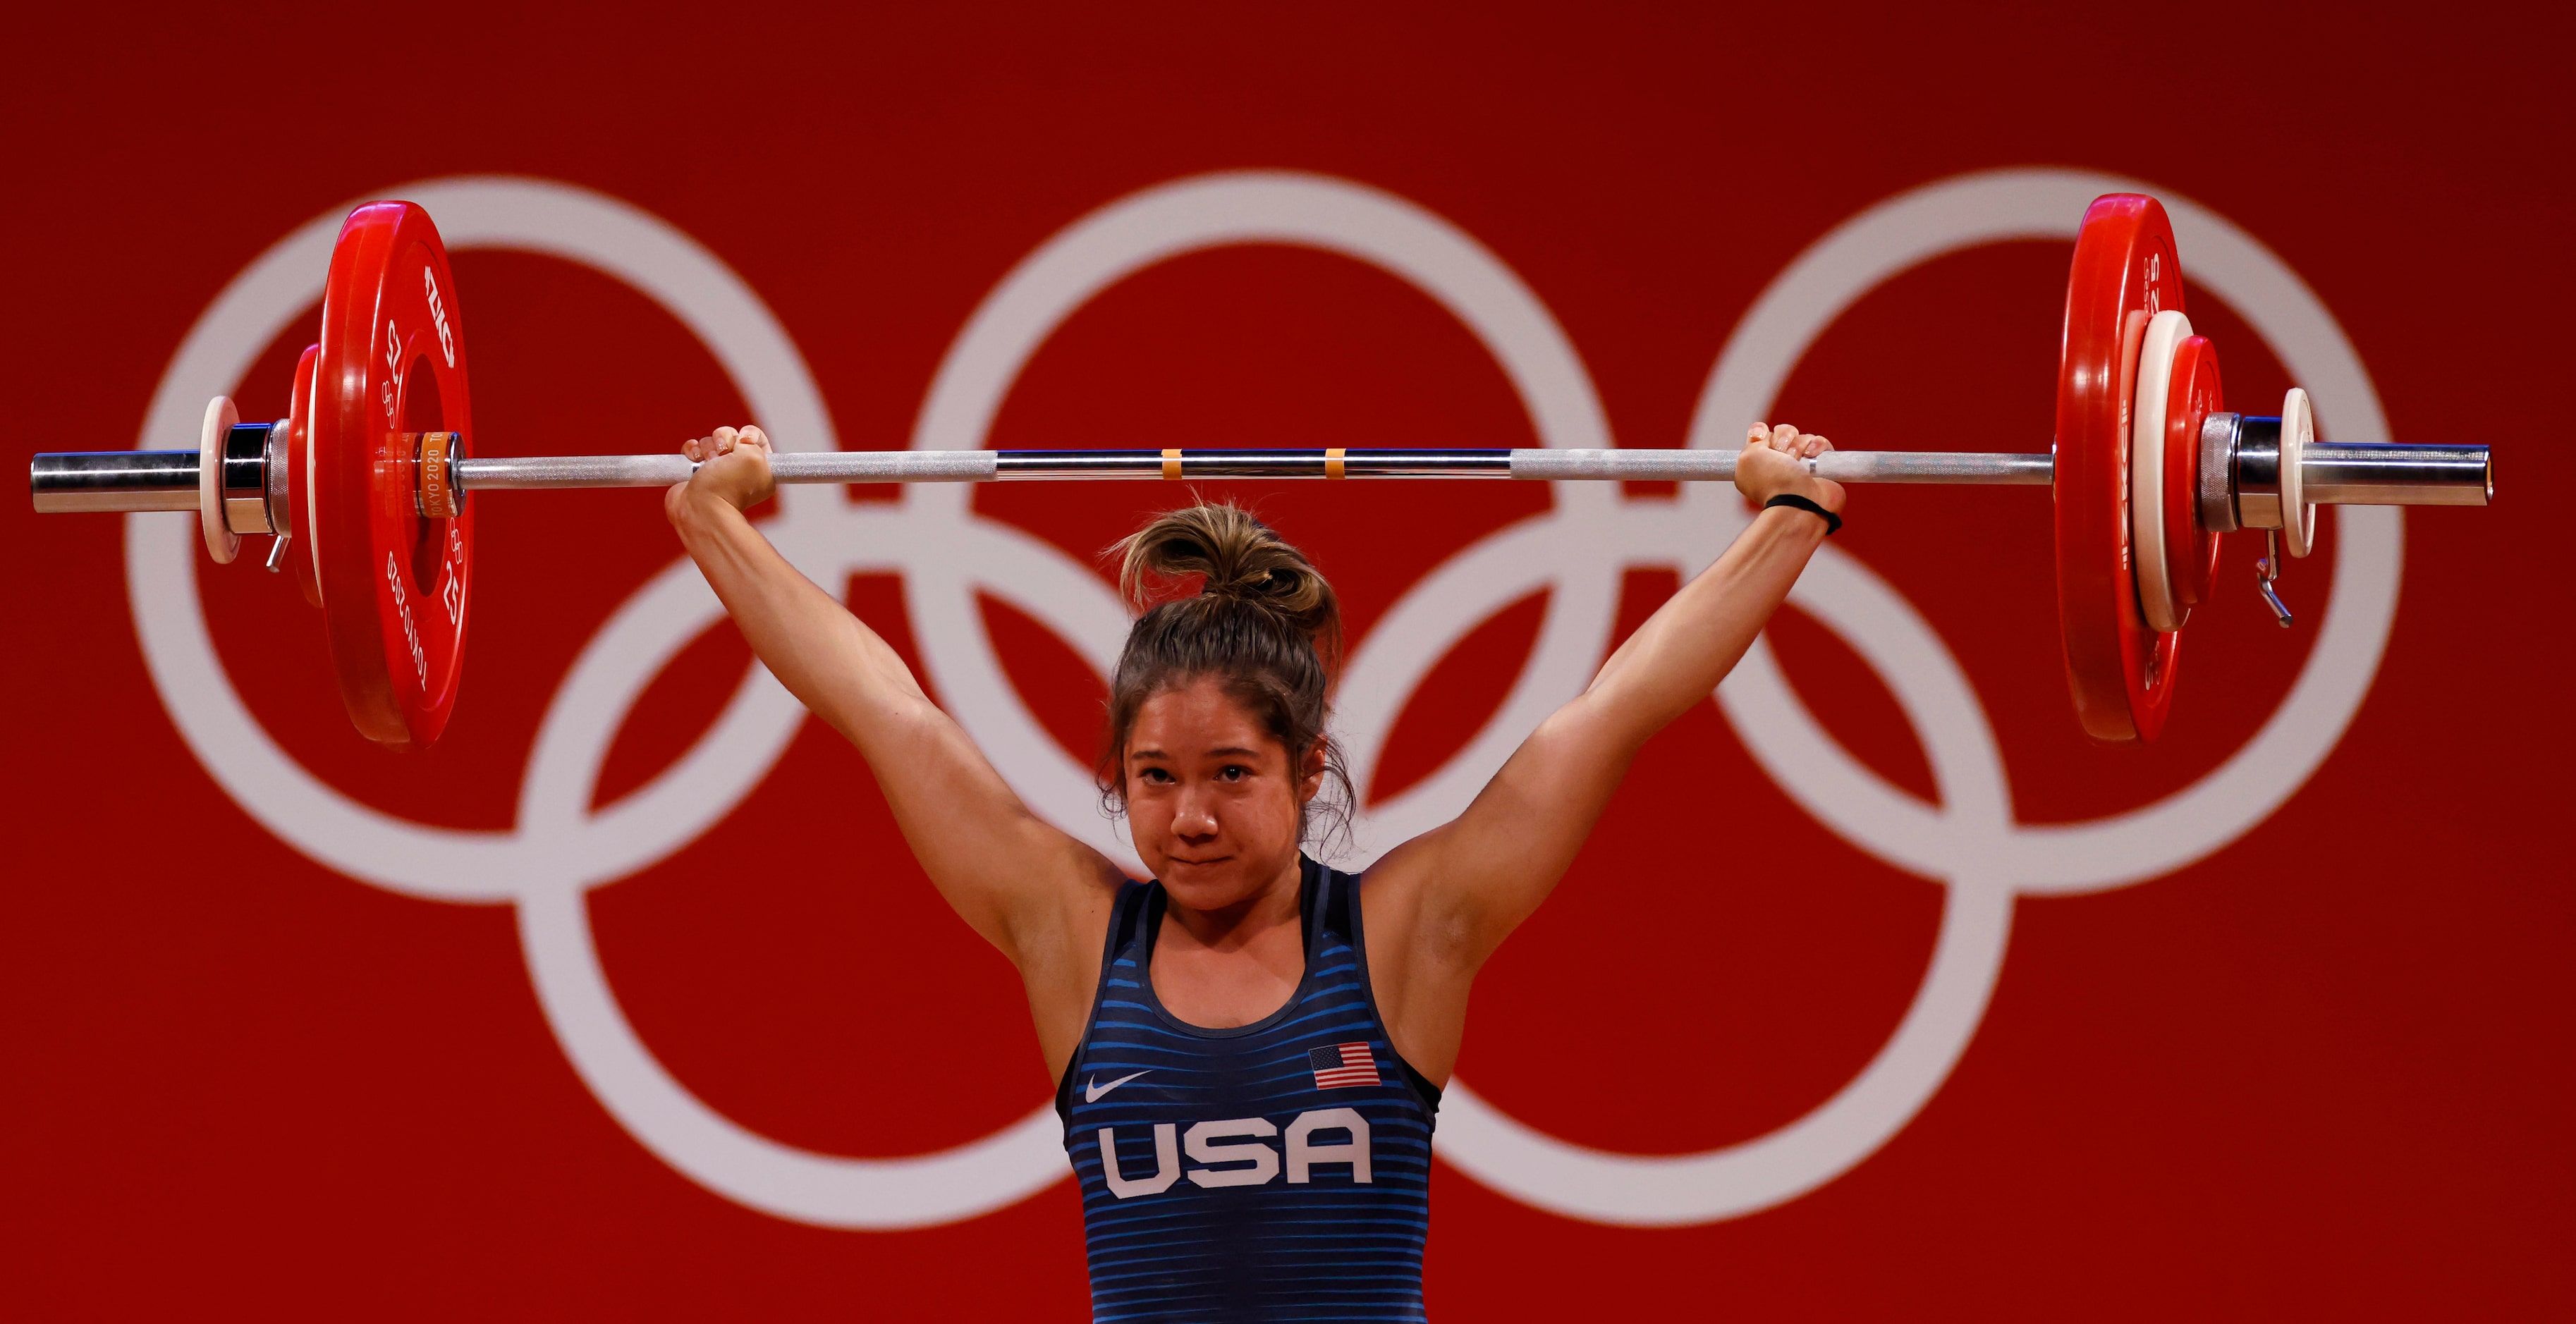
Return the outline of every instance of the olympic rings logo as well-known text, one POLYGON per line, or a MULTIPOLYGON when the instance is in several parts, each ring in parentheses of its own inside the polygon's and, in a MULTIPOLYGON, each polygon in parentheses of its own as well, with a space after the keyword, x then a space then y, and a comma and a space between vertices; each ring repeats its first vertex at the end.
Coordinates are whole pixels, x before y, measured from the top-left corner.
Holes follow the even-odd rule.
MULTIPOLYGON (((2313 773, 2338 740, 2375 675, 2393 620, 2403 553, 2398 511, 2345 507, 2331 592, 2311 655, 2282 705, 2243 749, 2198 782, 2152 805, 2085 823, 2028 827, 2014 821, 1996 735, 1957 660, 1911 604, 1861 563, 1827 546, 1793 597, 1879 673, 1915 729, 1939 792, 1931 803, 1889 783, 1840 748, 1796 698, 1767 645, 1757 645, 1715 697, 1759 764, 1810 814, 1872 855, 1947 886, 1935 950, 1913 1004, 1872 1062, 1828 1101, 1773 1134, 1699 1154, 1643 1157, 1580 1147, 1523 1125, 1457 1081, 1444 1100, 1437 1148, 1459 1170, 1531 1206, 1605 1224, 1672 1227, 1728 1219, 1797 1198, 1856 1166, 1902 1129, 1943 1083, 1984 1015, 2009 937, 2014 898, 2124 887, 2200 860, 2264 820, 2313 773)), ((543 717, 511 830, 453 830, 402 820, 349 800, 289 758, 255 720, 218 662, 195 585, 194 523, 138 513, 126 528, 128 589, 149 671, 185 741, 230 796, 271 832, 316 861, 383 889, 440 902, 514 904, 538 1000, 571 1064, 612 1115, 661 1160, 729 1199, 786 1219, 839 1228, 899 1230, 970 1218, 1021 1200, 1067 1175, 1051 1108, 962 1147, 892 1160, 821 1155, 756 1135, 696 1099, 653 1057, 613 999, 589 927, 583 894, 667 858, 728 814, 778 760, 805 714, 757 665, 695 747, 641 790, 594 810, 593 791, 613 734, 647 683, 722 610, 684 558, 626 600, 580 654, 543 717)), ((941 365, 911 443, 917 449, 976 449, 1027 358, 1086 300, 1134 272, 1189 251, 1246 243, 1304 245, 1379 266, 1441 303, 1493 352, 1548 447, 1614 444, 1587 370, 1544 303, 1501 260, 1457 227, 1403 198, 1334 177, 1246 171, 1183 179, 1126 197, 1074 223, 1020 262, 976 310, 941 365)), ((1561 483, 1551 508, 1462 549, 1409 591, 1351 656, 1337 725, 1364 786, 1405 696, 1452 643, 1503 605, 1551 587, 1539 640, 1496 715, 1442 770, 1360 818, 1362 857, 1455 815, 1541 717, 1581 690, 1606 643, 1624 569, 1704 565, 1746 522, 1731 491, 1687 488, 1680 500, 1629 501, 1615 484, 1561 483)), ((1687 444, 1730 447, 1839 312, 1882 281, 1945 253, 2009 239, 2067 239, 2093 196, 2126 189, 2163 195, 2197 279, 2232 306, 2336 415, 2345 441, 2388 440, 2373 383, 2329 311, 2280 259, 2216 213, 2130 180, 2065 169, 1965 174, 1887 199, 1831 231, 1771 283, 1730 338, 1702 391, 1687 444)), ((1087 771, 1050 740, 1002 671, 976 613, 980 590, 1044 622, 1105 674, 1125 634, 1122 606, 1094 572, 1014 527, 973 514, 966 489, 929 483, 890 505, 845 503, 833 492, 787 487, 769 533, 791 562, 823 584, 857 573, 901 573, 922 658, 952 710, 1036 811, 1119 859, 1133 854, 1097 810, 1087 771)), ((757 296, 715 256, 659 218, 590 191, 537 179, 465 177, 394 189, 435 214, 451 248, 530 251, 590 266, 651 296, 706 343, 771 435, 800 450, 839 444, 801 353, 757 296)), ((193 430, 204 398, 233 389, 255 354, 317 297, 339 215, 303 225, 234 278, 192 328, 156 389, 140 443, 193 430)))

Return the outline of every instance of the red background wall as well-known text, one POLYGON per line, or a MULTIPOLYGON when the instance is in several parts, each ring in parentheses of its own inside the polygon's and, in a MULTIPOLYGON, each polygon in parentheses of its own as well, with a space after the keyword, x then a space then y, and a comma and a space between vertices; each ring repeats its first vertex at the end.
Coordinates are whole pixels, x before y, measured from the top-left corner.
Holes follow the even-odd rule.
MULTIPOLYGON (((1391 191, 1463 227, 1514 269, 1565 327, 1623 445, 1677 446, 1720 346, 1756 296, 1808 243, 1890 194, 1968 171, 2041 164, 2130 174, 2231 217, 2304 277, 2353 341, 2399 438, 2495 441, 2498 505, 2406 515, 2402 593, 2383 663, 2341 742, 2279 812, 2179 873, 2101 895, 2021 899, 1994 999, 1958 1067, 1911 1124, 1851 1172, 1775 1209, 1693 1227, 1623 1230, 1545 1214, 1444 1169, 1428 1277, 1441 1316, 2562 1317, 2576 1302, 2571 943, 2560 533, 2544 502, 2573 478, 2556 411, 2567 355, 2565 17, 2091 6, 1990 14, 1357 11, 1277 21, 1178 9, 861 18, 670 9, 543 16, 503 6, 24 18, 5 111, 10 461, 39 449, 126 448, 189 325, 245 264, 300 223, 410 180, 501 173, 576 183, 663 217, 736 270, 790 332, 847 447, 904 446, 941 357, 993 284, 1052 233, 1135 190, 1218 169, 1310 170, 1391 191)), ((1071 1317, 1084 1309, 1078 1209, 1069 1183, 979 1219, 915 1232, 833 1231, 757 1213, 694 1184, 629 1137, 569 1066, 533 996, 511 909, 397 897, 307 859, 239 809, 176 734, 137 648, 118 518, 37 518, 6 501, 8 918, 0 926, 0 1302, 26 1318, 1071 1317)), ((1806 1114, 1870 1061, 1914 996, 1943 906, 1940 885, 1868 857, 1780 791, 1712 707, 1657 741, 1568 883, 1483 980, 1461 1076, 1531 1125, 1602 1150, 1674 1154, 1750 1140, 1806 1114)), ((1048 1090, 1012 976, 924 887, 854 755, 809 726, 740 811, 588 905, 612 987, 652 1052, 700 1099, 759 1134, 822 1153, 899 1156, 964 1143, 1023 1116, 1048 1090)), ((1182 257, 1108 290, 1036 354, 996 421, 992 445, 1536 444, 1494 359, 1436 304, 1377 269, 1304 249, 1240 248, 1182 257)), ((677 554, 650 493, 484 497, 474 656, 448 741, 410 760, 364 746, 337 709, 317 617, 247 563, 199 576, 231 682, 285 750, 346 796, 429 825, 507 829, 549 697, 609 613, 677 554)), ((2232 547, 2166 742, 2144 751, 2088 747, 2064 700, 2039 494, 1861 491, 1839 544, 1911 600, 1967 671, 2003 749, 2020 820, 2073 823, 2140 808, 2221 766, 2279 706, 2316 633, 2273 630, 2232 547)), ((2066 245, 2020 242, 1935 260, 1863 298, 1796 368, 1777 413, 1854 446, 2038 449, 2046 443, 2066 245)), ((657 449, 745 410, 710 352, 651 300, 583 266, 481 251, 456 259, 486 454, 657 449)), ((1516 487, 1242 491, 1334 573, 1364 634, 1436 563, 1551 498, 1516 487)), ((1792 681, 1839 741, 1897 785, 1932 795, 1925 757, 1884 684, 1829 631, 1793 611, 1772 632, 1792 681)), ((1444 764, 1518 672, 1545 606, 1509 606, 1450 656, 1396 726, 1377 796, 1444 764)), ((723 626, 687 650, 626 719, 598 799, 642 785, 697 738, 746 661, 723 626)), ((1127 488, 986 490, 975 506, 1085 559, 1172 493, 1127 488)), ((984 616, 1025 696, 1086 755, 1096 681, 1042 626, 991 604, 984 616)), ((2242 319, 2195 291, 2239 406, 2256 413, 2288 380, 2242 319)), ((278 416, 301 330, 276 342, 238 390, 248 417, 278 416)), ((860 576, 853 605, 911 648, 901 576, 860 576)), ((2333 576, 2327 546, 2286 580, 2294 605, 2321 607, 2333 576)), ((1623 629, 1672 581, 1628 575, 1623 629)))

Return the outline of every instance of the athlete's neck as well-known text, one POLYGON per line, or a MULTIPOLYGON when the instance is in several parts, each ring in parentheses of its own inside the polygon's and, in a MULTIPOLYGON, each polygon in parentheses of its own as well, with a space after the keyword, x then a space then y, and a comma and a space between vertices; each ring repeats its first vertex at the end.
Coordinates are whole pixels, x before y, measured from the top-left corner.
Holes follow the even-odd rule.
POLYGON ((1292 853, 1262 888, 1237 902, 1218 908, 1193 909, 1173 900, 1167 901, 1166 916, 1186 932, 1195 945, 1219 952, 1239 950, 1261 934, 1281 926, 1297 933, 1300 923, 1301 858, 1292 853))
POLYGON ((1211 1028, 1230 1028, 1259 1021, 1286 1003, 1303 977, 1305 960, 1300 905, 1301 862, 1294 854, 1263 889, 1237 903, 1218 908, 1194 909, 1167 902, 1149 973, 1165 1008, 1186 1022, 1211 1028))

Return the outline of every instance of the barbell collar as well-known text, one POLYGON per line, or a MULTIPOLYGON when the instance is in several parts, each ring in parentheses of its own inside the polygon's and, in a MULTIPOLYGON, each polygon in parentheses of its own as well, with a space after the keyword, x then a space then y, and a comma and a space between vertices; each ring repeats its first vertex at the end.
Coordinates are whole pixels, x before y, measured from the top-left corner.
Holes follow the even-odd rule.
POLYGON ((282 550, 292 525, 289 503, 291 460, 288 454, 292 430, 287 420, 282 420, 270 429, 266 443, 263 478, 265 486, 266 511, 272 531, 279 536, 269 558, 268 568, 272 573, 280 570, 282 550))
POLYGON ((274 533, 277 527, 272 518, 270 480, 273 439, 285 432, 284 424, 235 424, 226 433, 219 481, 225 524, 236 535, 274 533))
POLYGON ((2237 440, 2231 459, 2231 483, 2238 526, 2244 528, 2281 529, 2280 417, 2244 416, 2239 420, 2237 440))
POLYGON ((2206 417, 2201 430, 2196 477, 2196 504, 2200 525, 2217 535, 2240 530, 2236 498, 2235 459, 2240 447, 2243 415, 2215 411, 2206 417))

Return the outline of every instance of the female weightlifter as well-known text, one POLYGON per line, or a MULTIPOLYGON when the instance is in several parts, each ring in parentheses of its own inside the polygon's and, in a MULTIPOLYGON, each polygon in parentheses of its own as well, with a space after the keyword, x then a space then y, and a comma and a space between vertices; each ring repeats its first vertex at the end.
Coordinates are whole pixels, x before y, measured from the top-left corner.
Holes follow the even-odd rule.
POLYGON ((1394 848, 1361 877, 1326 868, 1300 849, 1350 797, 1326 729, 1340 627, 1334 591, 1299 551, 1235 506, 1201 505, 1164 515, 1124 542, 1121 590, 1141 608, 1111 680, 1102 790, 1126 816, 1146 882, 1034 815, 883 640, 789 564, 741 513, 773 492, 768 441, 757 428, 722 429, 683 448, 701 467, 666 496, 666 512, 695 561, 769 671, 866 758, 922 868, 956 912, 1021 973, 1082 1192, 1096 1320, 1420 1319, 1431 1135, 1441 1087, 1453 1072, 1475 973, 1565 872, 1644 741, 1710 694, 1750 644, 1838 518, 1843 491, 1797 462, 1829 448, 1823 438, 1755 424, 1738 465, 1737 487, 1765 508, 1746 532, 1614 651, 1585 692, 1542 722, 1457 820, 1394 848), (1168 597, 1174 582, 1196 577, 1195 596, 1168 597))

